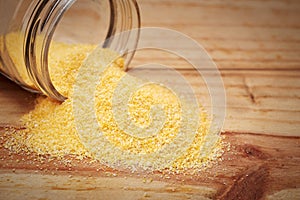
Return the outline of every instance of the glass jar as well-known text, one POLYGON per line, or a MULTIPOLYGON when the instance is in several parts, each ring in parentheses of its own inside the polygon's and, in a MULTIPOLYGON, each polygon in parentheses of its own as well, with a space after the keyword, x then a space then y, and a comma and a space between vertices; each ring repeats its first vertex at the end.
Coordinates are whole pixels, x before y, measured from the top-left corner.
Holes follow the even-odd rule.
MULTIPOLYGON (((140 20, 139 9, 135 0, 49 0, 0 0, 0 72, 26 89, 35 92, 39 92, 58 100, 62 101, 66 98, 56 90, 51 80, 48 67, 48 57, 50 45, 52 41, 57 41, 71 43, 85 43, 98 45, 103 42, 102 46, 117 51, 122 55, 126 53, 128 49, 134 49, 137 44, 139 36, 139 31, 134 31, 130 32, 129 30, 140 27, 140 20), (128 31, 130 35, 129 37, 114 38, 113 36, 124 31, 128 31), (9 36, 14 35, 13 39, 9 36)), ((129 63, 135 51, 126 54, 125 65, 129 63)))

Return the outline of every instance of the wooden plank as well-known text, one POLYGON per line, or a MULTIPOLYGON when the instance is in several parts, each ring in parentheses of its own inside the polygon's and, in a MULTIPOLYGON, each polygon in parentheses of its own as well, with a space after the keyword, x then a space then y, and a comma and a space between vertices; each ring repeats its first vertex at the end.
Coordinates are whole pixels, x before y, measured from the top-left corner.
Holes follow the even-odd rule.
POLYGON ((34 103, 35 95, 24 90, 16 84, 1 75, 0 76, 0 126, 2 127, 4 126, 15 125, 19 124, 19 120, 24 114, 29 112, 30 110, 34 108, 34 103))
MULTIPOLYGON (((218 65, 220 69, 230 69, 234 68, 251 69, 299 69, 299 58, 300 26, 298 20, 300 16, 299 10, 300 6, 299 1, 227 1, 225 2, 216 0, 210 1, 174 1, 164 0, 162 1, 152 0, 150 1, 141 1, 141 9, 143 26, 156 26, 174 29, 188 35, 194 39, 206 49, 218 65), (153 10, 155 10, 155 15, 153 15, 153 10)), ((140 63, 151 60, 165 64, 163 63, 167 60, 159 56, 154 56, 148 53, 134 59, 140 63)), ((179 68, 187 68, 190 66, 182 65, 173 59, 173 65, 179 68)), ((184 45, 177 42, 173 44, 183 48, 184 45)), ((161 35, 153 35, 154 39, 159 39, 161 35)), ((151 38, 146 39, 151 41, 151 38)))
MULTIPOLYGON (((221 71, 225 87, 226 95, 226 107, 227 115, 225 122, 224 130, 229 131, 235 131, 261 133, 268 134, 284 135, 299 136, 300 120, 300 71, 287 71, 283 72, 279 71, 241 71, 228 70, 221 71)), ((17 122, 23 114, 33 108, 34 95, 22 90, 17 86, 1 77, 0 80, 1 85, 0 106, 0 126, 11 125, 21 125, 17 122)), ((211 100, 206 86, 203 79, 194 71, 188 70, 179 70, 182 76, 187 77, 191 84, 195 88, 198 99, 207 109, 211 109, 211 100)), ((152 74, 157 74, 159 76, 164 76, 171 81, 172 77, 163 74, 166 72, 158 70, 154 73, 152 69, 152 74)), ((174 85, 178 84, 175 76, 173 81, 174 85)))
MULTIPOLYGON (((253 70, 257 69, 261 70, 265 69, 298 70, 299 68, 299 51, 288 52, 279 50, 277 51, 264 51, 257 49, 251 50, 247 50, 221 49, 217 46, 212 49, 206 49, 208 53, 219 69, 230 69, 228 70, 236 69, 253 70)), ((178 69, 188 69, 193 67, 189 64, 185 62, 184 63, 182 58, 159 51, 160 52, 148 51, 141 51, 136 54, 132 64, 137 66, 142 65, 149 62, 162 64, 163 65, 172 66, 178 69)), ((197 62, 204 63, 201 67, 203 69, 209 69, 209 66, 207 66, 205 60, 201 59, 200 54, 198 56, 192 48, 187 51, 194 56, 190 57, 197 62)), ((178 44, 180 48, 185 45, 178 44)), ((201 40, 197 40, 201 46, 201 40)), ((233 40, 230 42, 234 43, 237 41, 233 40)), ((213 41, 214 43, 218 43, 217 41, 213 41)))
POLYGON ((134 199, 145 198, 158 199, 165 198, 184 199, 188 198, 197 199, 256 199, 269 196, 280 191, 295 189, 293 196, 299 194, 299 189, 295 190, 300 186, 300 175, 298 165, 300 157, 299 137, 283 137, 252 134, 230 133, 223 133, 226 143, 230 144, 230 150, 225 148, 225 153, 217 163, 213 163, 210 167, 201 171, 191 174, 187 172, 183 174, 170 174, 166 172, 154 172, 140 171, 133 173, 127 170, 121 169, 117 170, 106 167, 97 162, 91 163, 87 160, 79 161, 68 157, 69 163, 62 160, 51 159, 47 156, 40 156, 38 160, 35 155, 9 153, 7 149, 0 148, 0 156, 5 159, 0 159, 0 195, 6 195, 11 198, 19 198, 24 195, 26 199, 35 198, 53 198, 58 195, 70 195, 70 197, 86 197, 97 198, 99 194, 104 197, 109 197, 110 192, 114 192, 110 198, 134 199))
MULTIPOLYGON (((209 111, 214 106, 221 109, 226 109, 227 113, 225 120, 224 131, 249 132, 290 136, 299 136, 300 120, 300 100, 299 96, 300 92, 300 71, 276 71, 264 70, 260 71, 246 70, 222 70, 221 72, 224 83, 224 88, 226 92, 226 108, 221 105, 212 105, 211 98, 224 98, 218 90, 216 97, 211 97, 208 88, 203 79, 196 70, 178 70, 179 74, 187 79, 193 88, 200 103, 209 111)), ((135 68, 128 72, 139 76, 144 74, 147 78, 147 73, 150 79, 156 76, 163 77, 172 84, 173 88, 180 88, 184 91, 181 87, 178 77, 174 77, 166 70, 159 70, 151 69, 151 73, 147 69, 135 68)), ((203 72, 207 78, 212 78, 216 75, 208 70, 203 72)), ((216 84, 212 84, 211 90, 221 89, 216 84)))

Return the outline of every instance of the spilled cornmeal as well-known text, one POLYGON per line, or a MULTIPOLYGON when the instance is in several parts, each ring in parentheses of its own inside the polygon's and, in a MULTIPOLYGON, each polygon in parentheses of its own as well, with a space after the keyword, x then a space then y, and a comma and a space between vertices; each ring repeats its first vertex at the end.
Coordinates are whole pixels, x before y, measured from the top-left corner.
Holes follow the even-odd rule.
MULTIPOLYGON (((100 49, 98 59, 111 58, 117 58, 104 71, 99 78, 99 82, 96 88, 95 97, 95 111, 97 120, 99 127, 109 144, 103 150, 103 156, 107 156, 103 163, 112 166, 118 165, 130 168, 134 166, 149 170, 156 170, 161 169, 155 158, 144 156, 158 151, 166 145, 171 144, 176 136, 180 128, 181 112, 181 105, 177 97, 169 90, 157 84, 148 84, 136 91, 127 103, 130 119, 125 118, 124 120, 131 120, 137 127, 146 127, 152 122, 151 113, 151 106, 160 104, 165 114, 165 122, 156 135, 142 138, 137 137, 119 128, 114 116, 112 99, 118 83, 125 75, 129 76, 124 71, 124 60, 114 52, 108 49, 100 49), (122 160, 122 151, 136 155, 142 155, 143 159, 147 159, 147 166, 143 166, 140 162, 141 157, 137 156, 133 159, 129 160, 124 156, 122 160), (116 153, 114 148, 109 149, 109 146, 117 147, 120 150, 116 153)), ((50 72, 53 83, 59 92, 69 98, 63 102, 58 102, 48 97, 40 96, 37 98, 35 108, 21 119, 25 129, 19 130, 15 130, 11 137, 7 140, 4 146, 15 152, 32 152, 41 155, 49 155, 55 158, 62 159, 66 155, 73 155, 79 159, 90 158, 102 161, 102 159, 94 156, 92 149, 98 145, 84 145, 78 134, 74 121, 73 102, 73 87, 77 73, 80 67, 89 54, 96 48, 91 45, 79 45, 58 43, 52 42, 49 57, 49 64, 50 72)), ((168 170, 173 171, 180 171, 188 169, 192 169, 199 170, 208 163, 218 158, 222 154, 221 142, 220 140, 205 158, 199 158, 200 149, 203 145, 203 138, 210 132, 210 121, 206 112, 202 108, 199 112, 200 123, 194 138, 188 147, 176 146, 178 150, 186 148, 185 152, 176 158, 171 158, 172 154, 159 155, 160 163, 164 161, 167 163, 172 160, 171 164, 167 166, 168 170)), ((132 76, 132 83, 138 80, 132 76)), ((126 91, 127 87, 121 88, 126 91)), ((86 137, 90 135, 87 131, 86 137)))

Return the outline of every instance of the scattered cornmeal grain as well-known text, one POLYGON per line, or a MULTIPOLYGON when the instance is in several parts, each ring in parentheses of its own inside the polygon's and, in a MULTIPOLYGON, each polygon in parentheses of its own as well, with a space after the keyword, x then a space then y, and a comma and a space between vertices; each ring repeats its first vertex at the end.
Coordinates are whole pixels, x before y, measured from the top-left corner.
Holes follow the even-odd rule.
MULTIPOLYGON (((33 152, 40 155, 49 154, 53 157, 58 158, 62 158, 66 155, 74 155, 79 159, 89 158, 96 159, 88 147, 84 145, 77 132, 74 120, 73 105, 73 86, 78 71, 84 60, 95 47, 91 45, 76 45, 57 43, 52 43, 49 58, 49 64, 51 77, 55 86, 59 92, 69 98, 63 102, 58 102, 48 97, 41 96, 37 98, 35 109, 22 117, 22 122, 26 128, 21 130, 16 130, 3 146, 17 152, 22 151, 33 152)), ((181 105, 177 97, 169 90, 157 84, 147 84, 135 92, 127 104, 130 120, 138 127, 144 128, 148 126, 152 123, 151 112, 151 106, 159 104, 165 113, 165 122, 161 128, 155 135, 142 138, 136 137, 120 129, 114 117, 112 99, 118 83, 127 73, 123 71, 124 63, 123 58, 117 57, 117 54, 108 49, 104 49, 99 53, 103 56, 117 58, 101 75, 99 83, 96 88, 95 97, 95 107, 98 124, 104 135, 110 143, 125 152, 143 155, 158 151, 166 145, 170 144, 176 136, 180 128, 181 112, 181 105)), ((192 142, 188 148, 179 146, 177 148, 187 148, 186 152, 174 160, 174 162, 167 168, 171 171, 177 171, 191 169, 197 170, 207 165, 209 161, 215 160, 222 154, 221 139, 215 146, 210 153, 203 158, 199 157, 204 138, 210 132, 210 121, 206 112, 202 108, 199 112, 200 123, 194 138, 192 142)), ((133 165, 139 166, 139 159, 133 160, 129 164, 124 161, 116 160, 117 157, 111 156, 110 160, 112 164, 120 162, 126 166, 133 165)), ((155 167, 151 170, 156 170, 155 159, 149 160, 150 165, 155 167)), ((160 159, 164 159, 167 163, 171 158, 167 156, 161 155, 160 159)), ((138 80, 132 76, 132 82, 138 80)), ((111 149, 113 156, 115 152, 111 149)), ((100 55, 98 59, 103 59, 100 55)))

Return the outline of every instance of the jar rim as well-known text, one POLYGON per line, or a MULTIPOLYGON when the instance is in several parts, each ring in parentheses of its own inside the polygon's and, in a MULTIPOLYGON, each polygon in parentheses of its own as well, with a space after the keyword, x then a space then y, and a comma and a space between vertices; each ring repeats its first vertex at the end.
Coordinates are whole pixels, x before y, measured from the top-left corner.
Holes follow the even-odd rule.
MULTIPOLYGON (((54 1, 49 1, 43 0, 34 5, 33 11, 30 16, 26 27, 25 28, 24 54, 25 64, 30 77, 37 88, 44 94, 60 101, 64 101, 67 97, 64 96, 56 89, 51 80, 48 63, 48 57, 51 41, 52 43, 53 36, 57 26, 65 13, 77 0, 62 1, 58 0, 54 1), (38 45, 37 36, 42 36, 42 45, 38 45)), ((113 36, 118 33, 125 31, 129 31, 135 28, 140 29, 140 14, 138 5, 136 0, 117 1, 118 0, 109 0, 110 10, 110 19, 109 28, 104 43, 102 44, 104 48, 111 48, 116 51, 119 52, 125 49, 125 52, 121 52, 121 54, 126 54, 126 47, 129 43, 129 38, 121 44, 116 44, 113 36)), ((136 49, 139 37, 139 30, 135 30, 132 36, 134 41, 130 41, 135 46, 132 48, 136 49)), ((135 52, 135 50, 127 55, 125 66, 128 66, 135 52)))

